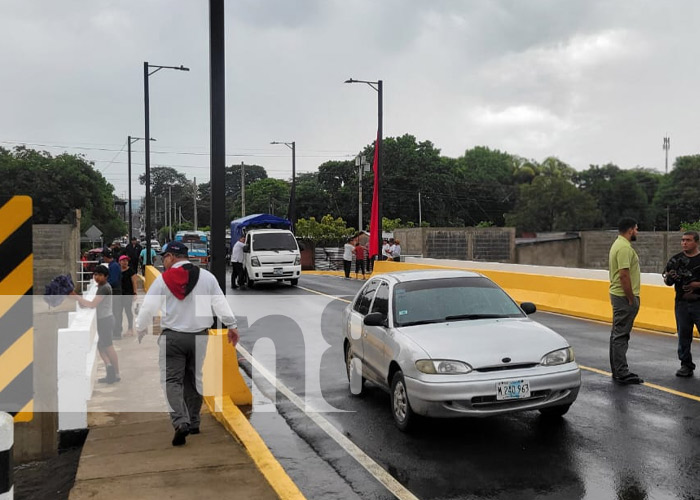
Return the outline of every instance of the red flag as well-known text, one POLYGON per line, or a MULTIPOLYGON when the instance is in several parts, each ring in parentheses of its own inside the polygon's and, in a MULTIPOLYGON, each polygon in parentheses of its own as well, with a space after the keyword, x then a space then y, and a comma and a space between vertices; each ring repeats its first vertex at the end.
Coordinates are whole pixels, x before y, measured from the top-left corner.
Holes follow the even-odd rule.
POLYGON ((372 258, 380 253, 378 234, 379 230, 378 210, 379 196, 378 170, 379 133, 377 133, 377 139, 375 143, 374 160, 373 164, 374 180, 373 194, 371 210, 370 223, 369 257, 372 258))

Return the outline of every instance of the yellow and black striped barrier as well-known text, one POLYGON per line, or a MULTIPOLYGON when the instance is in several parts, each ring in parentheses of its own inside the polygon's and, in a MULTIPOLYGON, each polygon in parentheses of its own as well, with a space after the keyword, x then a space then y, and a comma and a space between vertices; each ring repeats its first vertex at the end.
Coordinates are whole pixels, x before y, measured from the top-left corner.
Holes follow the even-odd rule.
POLYGON ((15 421, 31 421, 33 416, 33 259, 32 240, 32 199, 27 196, 0 197, 0 410, 13 415, 15 421))

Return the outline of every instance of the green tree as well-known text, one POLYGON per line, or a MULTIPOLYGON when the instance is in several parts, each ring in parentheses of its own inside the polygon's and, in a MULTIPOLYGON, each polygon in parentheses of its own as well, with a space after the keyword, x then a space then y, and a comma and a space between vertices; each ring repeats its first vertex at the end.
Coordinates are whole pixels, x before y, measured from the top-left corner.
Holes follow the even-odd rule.
MULTIPOLYGON (((241 164, 227 166, 225 170, 225 209, 226 217, 233 219, 240 217, 241 213, 241 164)), ((203 214, 199 218, 208 223, 211 219, 210 206, 211 208, 211 186, 210 182, 199 184, 198 213, 203 214)), ((256 181, 268 178, 267 172, 262 166, 256 165, 244 165, 245 184, 246 188, 256 181)))
POLYGON ((695 220, 700 219, 700 176, 700 155, 677 157, 673 169, 662 179, 653 202, 653 206, 655 214, 655 228, 666 229, 666 216, 668 208, 669 229, 675 230, 679 228, 682 221, 695 220))
POLYGON ((304 218, 308 219, 312 217, 319 219, 328 212, 331 198, 329 194, 321 185, 318 178, 319 176, 317 172, 311 173, 302 173, 297 176, 296 185, 296 210, 298 218, 304 218))
POLYGON ((301 238, 312 241, 317 245, 337 245, 344 241, 355 233, 355 229, 347 226, 344 220, 340 217, 336 218, 328 214, 318 220, 314 217, 298 219, 295 227, 296 235, 301 238))
POLYGON ((285 181, 271 178, 267 178, 252 183, 246 190, 246 215, 258 213, 268 213, 282 217, 287 217, 290 189, 290 185, 285 181))
POLYGON ((93 224, 100 228, 107 240, 121 236, 127 232, 126 224, 115 211, 113 199, 113 186, 81 156, 76 155, 62 154, 55 157, 46 152, 41 152, 23 147, 18 147, 11 151, 0 148, 0 192, 15 195, 25 194, 33 198, 33 223, 44 224, 53 224, 69 222, 73 210, 81 209, 81 232, 85 231, 93 224))
POLYGON ((574 174, 574 181, 582 191, 591 195, 596 200, 601 213, 601 219, 596 223, 596 227, 615 228, 620 218, 625 217, 632 217, 638 220, 640 229, 652 229, 652 221, 650 220, 651 208, 645 191, 639 183, 636 175, 630 171, 624 170, 613 164, 608 164, 603 166, 591 165, 587 170, 574 174))
POLYGON ((519 187, 520 192, 514 211, 506 215, 506 225, 517 227, 521 231, 558 231, 590 229, 600 217, 600 213, 596 206, 596 201, 590 194, 580 191, 568 180, 562 176, 537 176, 530 185, 524 184, 519 187))

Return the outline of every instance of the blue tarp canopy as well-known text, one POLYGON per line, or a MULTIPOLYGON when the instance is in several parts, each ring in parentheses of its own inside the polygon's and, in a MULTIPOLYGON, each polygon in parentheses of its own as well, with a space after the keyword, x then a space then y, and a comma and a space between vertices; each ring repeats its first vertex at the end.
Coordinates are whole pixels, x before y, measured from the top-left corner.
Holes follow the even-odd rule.
POLYGON ((233 246, 238 239, 243 235, 246 230, 251 229, 269 228, 280 229, 291 229, 291 222, 287 219, 268 214, 254 214, 231 221, 231 245, 233 246))

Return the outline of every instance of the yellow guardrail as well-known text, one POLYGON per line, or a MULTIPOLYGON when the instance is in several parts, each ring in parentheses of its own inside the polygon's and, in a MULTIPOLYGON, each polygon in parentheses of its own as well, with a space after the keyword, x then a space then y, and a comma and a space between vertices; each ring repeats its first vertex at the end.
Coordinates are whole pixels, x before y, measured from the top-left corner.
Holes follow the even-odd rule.
MULTIPOLYGON (((482 269, 462 268, 415 263, 385 261, 375 262, 374 274, 413 269, 456 269, 469 270, 483 274, 503 288, 518 302, 528 301, 535 303, 539 310, 561 313, 573 316, 610 322, 612 318, 612 309, 610 303, 607 281, 572 277, 557 276, 482 269)), ((640 297, 641 307, 634 326, 665 332, 676 332, 674 309, 674 291, 672 287, 646 284, 642 284, 640 297)))

